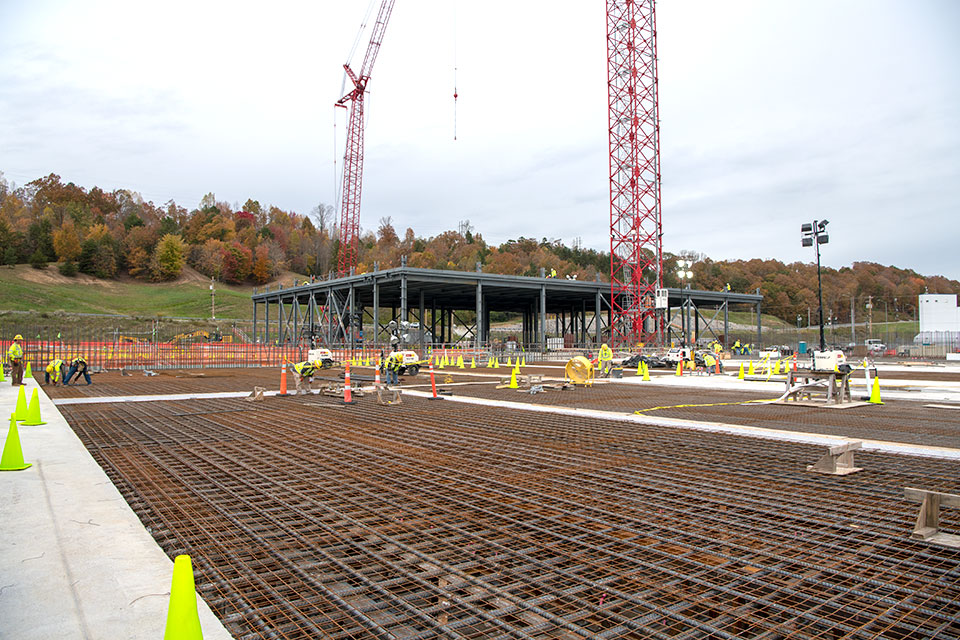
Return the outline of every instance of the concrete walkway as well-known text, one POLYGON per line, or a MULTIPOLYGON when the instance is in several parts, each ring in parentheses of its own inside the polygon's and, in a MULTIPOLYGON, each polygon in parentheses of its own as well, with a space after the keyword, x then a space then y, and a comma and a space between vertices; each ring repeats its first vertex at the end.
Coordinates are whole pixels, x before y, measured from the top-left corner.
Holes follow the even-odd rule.
MULTIPOLYGON (((162 551, 41 389, 40 404, 45 426, 18 426, 25 461, 33 465, 24 471, 0 471, 0 638, 35 639, 158 639, 163 637, 174 562, 162 551)), ((17 390, 8 379, 0 385, 0 443, 6 441, 10 415, 16 407, 17 390)), ((231 637, 201 598, 197 601, 205 640, 227 639, 231 637)), ((37 382, 30 380, 25 388, 28 402, 37 382)))

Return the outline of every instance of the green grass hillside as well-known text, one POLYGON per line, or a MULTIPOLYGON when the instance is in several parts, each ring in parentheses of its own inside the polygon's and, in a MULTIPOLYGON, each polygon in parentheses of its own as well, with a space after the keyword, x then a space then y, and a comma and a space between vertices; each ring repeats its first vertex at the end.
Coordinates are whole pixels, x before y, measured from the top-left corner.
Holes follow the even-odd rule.
MULTIPOLYGON (((131 279, 121 280, 101 280, 85 275, 69 278, 60 275, 53 265, 41 271, 25 265, 0 268, 0 311, 18 311, 116 314, 138 316, 146 319, 160 317, 178 317, 209 318, 211 309, 209 280, 191 270, 178 281, 171 283, 148 283, 131 279)), ((217 318, 245 320, 252 318, 252 305, 250 299, 253 287, 229 286, 217 283, 215 297, 217 318)))

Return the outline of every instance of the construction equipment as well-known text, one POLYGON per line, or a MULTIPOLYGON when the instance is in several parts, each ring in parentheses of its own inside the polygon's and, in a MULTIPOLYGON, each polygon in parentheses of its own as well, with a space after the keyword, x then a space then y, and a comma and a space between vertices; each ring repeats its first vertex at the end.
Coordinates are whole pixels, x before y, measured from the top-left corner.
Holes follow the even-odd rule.
POLYGON ((357 264, 364 139, 364 97, 373 67, 376 60, 395 0, 382 0, 359 75, 350 68, 349 61, 343 65, 346 73, 353 85, 352 89, 336 102, 336 106, 346 108, 346 103, 350 103, 346 146, 344 155, 338 275, 348 275, 357 264))
POLYGON ((656 295, 662 284, 663 259, 660 190, 660 139, 657 71, 657 41, 654 0, 619 2, 609 0, 606 4, 607 47, 611 277, 611 347, 620 348, 640 342, 662 342, 663 314, 657 311, 656 295))
POLYGON ((223 342, 223 335, 218 331, 211 335, 210 333, 204 330, 196 330, 192 332, 186 332, 178 334, 172 338, 169 342, 172 343, 184 342, 199 338, 207 342, 223 342))
POLYGON ((568 361, 565 367, 565 376, 567 380, 573 384, 591 385, 594 378, 594 367, 591 361, 583 356, 576 356, 568 361))
POLYGON ((401 365, 398 371, 398 375, 407 375, 416 376, 421 368, 427 364, 428 360, 422 360, 418 354, 412 350, 395 351, 393 355, 399 354, 402 359, 401 365))
POLYGON ((327 369, 333 366, 335 362, 332 352, 328 349, 324 348, 316 348, 308 351, 308 360, 311 362, 315 362, 319 361, 321 364, 321 368, 327 369))

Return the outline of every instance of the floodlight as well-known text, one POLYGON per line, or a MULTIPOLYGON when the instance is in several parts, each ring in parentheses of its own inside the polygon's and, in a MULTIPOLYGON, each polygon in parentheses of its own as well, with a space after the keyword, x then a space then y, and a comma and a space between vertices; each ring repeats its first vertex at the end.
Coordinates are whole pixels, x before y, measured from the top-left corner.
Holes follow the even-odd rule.
POLYGON ((812 233, 813 229, 813 228, 812 224, 808 223, 804 223, 801 227, 801 232, 804 233, 812 233))
POLYGON ((824 233, 817 236, 818 245, 819 244, 825 244, 829 242, 829 235, 824 233))
POLYGON ((823 220, 818 223, 818 227, 820 231, 823 231, 828 223, 830 222, 826 220, 823 220))
POLYGON ((802 240, 802 246, 805 247, 809 247, 813 245, 813 238, 811 237, 803 237, 802 240))

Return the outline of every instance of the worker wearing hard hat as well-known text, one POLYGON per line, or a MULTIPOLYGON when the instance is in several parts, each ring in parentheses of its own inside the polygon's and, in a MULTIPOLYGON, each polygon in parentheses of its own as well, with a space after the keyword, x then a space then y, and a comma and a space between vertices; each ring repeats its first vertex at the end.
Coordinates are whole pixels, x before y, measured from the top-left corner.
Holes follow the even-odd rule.
POLYGON ((79 381, 81 375, 85 378, 87 385, 91 385, 91 380, 86 360, 81 356, 76 357, 78 358, 73 359, 65 379, 64 385, 68 385, 76 374, 76 380, 79 381))
POLYGON ((612 366, 613 353, 610 347, 605 343, 603 343, 600 348, 598 356, 601 377, 605 377, 608 376, 612 366))
POLYGON ((704 368, 707 374, 713 374, 717 366, 718 361, 713 354, 709 352, 705 352, 703 355, 704 368))
POLYGON ((314 362, 307 361, 294 364, 294 377, 298 396, 313 391, 312 384, 313 377, 317 370, 323 367, 319 360, 314 362), (306 389, 302 388, 305 382, 306 389))
POLYGON ((48 384, 52 381, 54 386, 59 382, 63 381, 65 383, 64 375, 66 367, 64 361, 61 359, 54 359, 46 366, 45 373, 45 383, 48 384))
POLYGON ((385 374, 386 380, 385 384, 389 385, 392 384, 396 385, 399 384, 399 372, 403 363, 403 355, 399 352, 395 351, 389 355, 384 363, 385 374))
POLYGON ((22 381, 24 371, 23 358, 23 349, 20 343, 23 339, 22 335, 16 334, 12 343, 8 349, 7 356, 11 363, 11 380, 13 386, 19 386, 24 384, 22 381))

